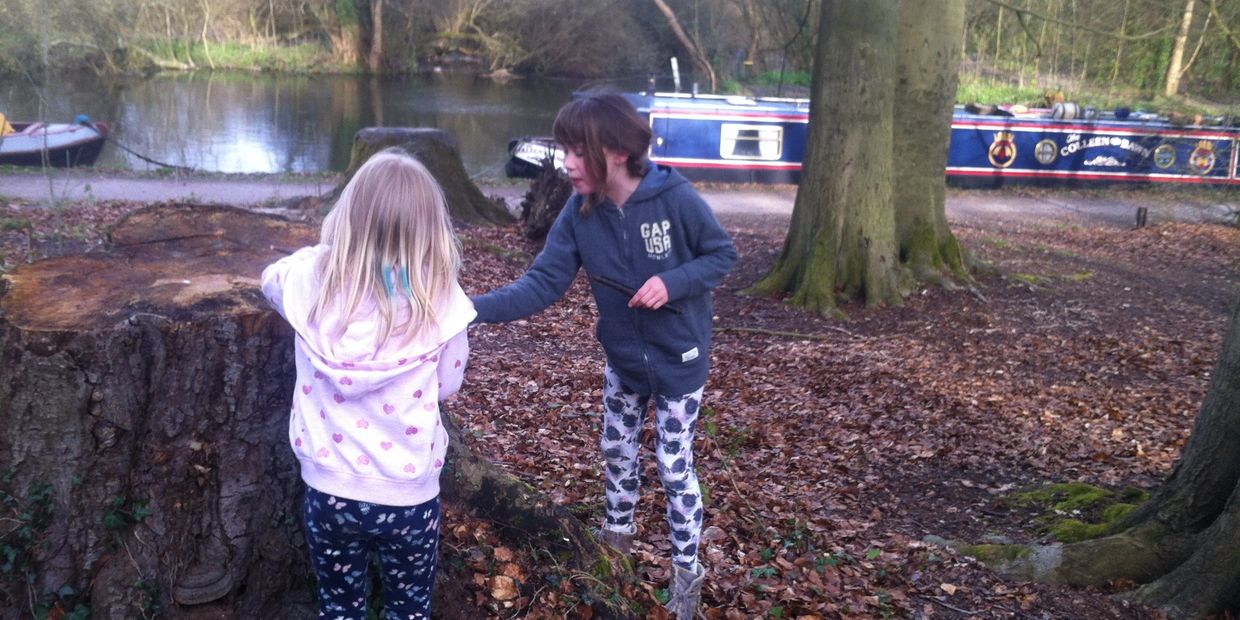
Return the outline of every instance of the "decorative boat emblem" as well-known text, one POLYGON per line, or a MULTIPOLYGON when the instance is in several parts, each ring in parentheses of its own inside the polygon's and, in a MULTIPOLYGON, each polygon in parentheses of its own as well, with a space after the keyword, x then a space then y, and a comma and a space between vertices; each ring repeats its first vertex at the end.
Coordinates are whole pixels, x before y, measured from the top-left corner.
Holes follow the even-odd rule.
POLYGON ((1000 131, 995 133, 994 139, 988 150, 988 157, 991 164, 998 168, 1005 168, 1011 166, 1014 162, 1016 158, 1017 150, 1014 140, 1014 134, 1010 132, 1000 131))
POLYGON ((1207 140, 1200 140, 1188 159, 1191 170, 1202 175, 1208 174, 1213 167, 1216 161, 1215 151, 1212 143, 1207 140))
MULTIPOLYGON (((1048 139, 1044 139, 1036 144, 1034 153, 1037 161, 1044 165, 1050 165, 1057 159, 1058 153, 1057 154, 1058 146, 1055 141, 1048 139)), ((992 153, 994 147, 992 145, 992 153)))
POLYGON ((1164 143, 1155 148, 1153 155, 1154 162, 1157 167, 1164 169, 1172 167, 1176 161, 1176 152, 1173 145, 1164 143))

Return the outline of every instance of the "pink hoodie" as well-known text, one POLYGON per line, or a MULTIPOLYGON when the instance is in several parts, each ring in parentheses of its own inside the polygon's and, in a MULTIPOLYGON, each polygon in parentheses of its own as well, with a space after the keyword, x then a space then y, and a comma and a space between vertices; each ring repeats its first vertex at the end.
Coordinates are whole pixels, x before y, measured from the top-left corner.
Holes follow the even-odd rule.
POLYGON ((403 347, 393 338, 375 350, 378 312, 364 304, 340 336, 333 336, 340 317, 331 314, 315 325, 307 320, 320 285, 315 266, 325 246, 306 247, 264 269, 261 290, 296 332, 295 351, 297 378, 290 419, 289 440, 300 463, 303 481, 318 491, 346 498, 391 506, 411 506, 431 500, 439 494, 439 477, 449 439, 439 419, 439 402, 455 393, 461 385, 468 354, 467 327, 477 313, 459 285, 454 284, 447 310, 441 313, 439 326, 403 347))

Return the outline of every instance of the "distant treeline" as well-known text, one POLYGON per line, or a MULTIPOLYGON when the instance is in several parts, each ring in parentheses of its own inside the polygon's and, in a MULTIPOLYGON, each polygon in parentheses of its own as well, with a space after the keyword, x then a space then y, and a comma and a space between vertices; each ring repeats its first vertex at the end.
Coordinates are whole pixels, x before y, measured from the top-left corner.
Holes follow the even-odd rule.
MULTIPOLYGON (((820 0, 351 0, 0 0, 0 72, 38 76, 49 69, 88 68, 101 72, 138 73, 163 69, 234 69, 303 72, 407 72, 464 62, 484 72, 605 78, 668 74, 668 57, 680 57, 682 71, 707 89, 733 90, 767 76, 809 75, 820 0)), ((1076 89, 1099 83, 1152 95, 1171 91, 1216 99, 1233 98, 1240 77, 1240 3, 1235 0, 969 0, 964 49, 966 78, 1044 89, 1076 89)))

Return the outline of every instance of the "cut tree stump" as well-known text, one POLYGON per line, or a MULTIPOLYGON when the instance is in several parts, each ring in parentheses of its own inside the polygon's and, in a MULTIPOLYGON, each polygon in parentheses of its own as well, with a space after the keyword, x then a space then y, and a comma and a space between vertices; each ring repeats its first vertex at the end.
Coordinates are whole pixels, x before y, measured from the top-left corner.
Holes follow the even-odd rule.
MULTIPOLYGON (((167 205, 137 210, 119 222, 100 251, 45 260, 6 273, 0 283, 0 468, 4 517, 29 528, 30 536, 3 539, 19 555, 14 573, 0 581, 0 617, 23 616, 42 599, 66 611, 88 600, 93 618, 137 618, 157 608, 164 617, 223 618, 312 617, 312 581, 301 523, 303 487, 286 434, 294 375, 292 329, 266 305, 257 285, 261 269, 290 250, 317 242, 318 228, 226 207, 167 205)), ((472 452, 465 437, 450 423, 452 448, 442 481, 444 502, 495 521, 516 546, 546 550, 566 566, 590 573, 605 559, 619 579, 632 578, 625 563, 597 543, 576 517, 472 452)), ((443 571, 436 595, 436 616, 467 619, 472 608, 460 604, 465 586, 446 583, 443 571)), ((601 617, 625 617, 625 612, 598 605, 601 617)))
POLYGON ((493 225, 510 223, 514 220, 502 203, 487 198, 470 179, 462 164, 454 139, 446 131, 430 128, 373 127, 361 129, 355 134, 349 167, 342 182, 330 196, 332 204, 360 166, 375 153, 390 147, 399 147, 419 159, 441 184, 454 222, 464 225, 493 225))

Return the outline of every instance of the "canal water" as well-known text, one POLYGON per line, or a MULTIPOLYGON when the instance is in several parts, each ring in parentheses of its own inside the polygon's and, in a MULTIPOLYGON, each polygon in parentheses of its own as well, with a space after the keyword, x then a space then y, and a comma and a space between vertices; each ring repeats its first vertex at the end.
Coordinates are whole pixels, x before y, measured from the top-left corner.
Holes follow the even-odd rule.
MULTIPOLYGON (((348 166, 353 136, 358 129, 371 126, 431 127, 445 130, 456 139, 467 172, 476 177, 502 177, 507 145, 512 137, 549 134, 557 110, 582 83, 575 80, 513 80, 503 84, 469 74, 451 73, 399 76, 312 75, 304 76, 209 72, 161 74, 142 80, 121 81, 84 75, 56 77, 39 86, 22 77, 0 79, 0 111, 15 121, 68 122, 80 113, 110 126, 113 140, 153 160, 212 172, 257 173, 342 171, 348 166)), ((95 165, 141 171, 158 168, 110 143, 95 165)))

